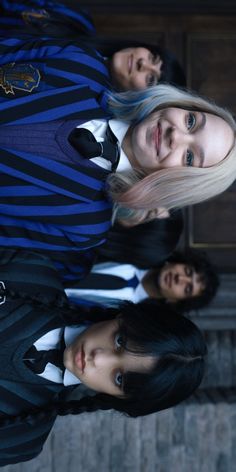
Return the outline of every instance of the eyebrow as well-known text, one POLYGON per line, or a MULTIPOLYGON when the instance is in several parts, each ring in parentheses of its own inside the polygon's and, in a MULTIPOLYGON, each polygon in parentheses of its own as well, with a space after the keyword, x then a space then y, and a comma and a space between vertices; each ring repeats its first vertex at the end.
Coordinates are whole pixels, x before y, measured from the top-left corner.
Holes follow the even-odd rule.
MULTIPOLYGON (((206 122, 206 117, 205 113, 201 112, 200 113, 201 117, 201 121, 197 129, 198 131, 204 129, 206 122)), ((203 149, 204 148, 200 147, 200 162, 199 167, 203 167, 204 162, 205 158, 205 154, 203 149)))

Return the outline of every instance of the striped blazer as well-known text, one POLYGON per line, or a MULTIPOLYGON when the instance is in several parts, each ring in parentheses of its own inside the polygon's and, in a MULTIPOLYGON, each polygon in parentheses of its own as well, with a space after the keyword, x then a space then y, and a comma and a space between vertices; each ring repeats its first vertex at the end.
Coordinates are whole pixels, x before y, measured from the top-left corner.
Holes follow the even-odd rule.
POLYGON ((105 193, 105 183, 108 173, 92 163, 87 164, 79 158, 72 164, 59 162, 55 153, 55 160, 44 159, 47 155, 35 155, 33 151, 21 153, 15 149, 9 131, 9 127, 13 130, 14 126, 37 125, 41 123, 67 122, 74 120, 75 125, 93 119, 107 117, 106 91, 109 84, 109 75, 103 59, 97 51, 91 48, 82 47, 74 42, 55 39, 34 39, 28 40, 21 38, 2 38, 0 44, 0 132, 2 136, 9 132, 9 141, 0 142, 0 165, 1 171, 0 188, 0 214, 1 218, 0 239, 1 246, 30 248, 49 253, 65 281, 70 284, 75 280, 84 276, 91 266, 94 255, 89 249, 103 243, 110 224, 112 205, 105 193))
POLYGON ((62 139, 63 129, 68 129, 68 124, 72 127, 74 121, 59 121, 45 123, 42 131, 41 123, 38 128, 36 124, 31 125, 9 126, 0 127, 0 215, 1 219, 0 234, 0 247, 21 247, 47 253, 54 261, 64 280, 71 284, 75 280, 84 276, 85 272, 89 269, 93 259, 93 253, 89 250, 96 247, 104 242, 111 223, 112 203, 106 195, 106 180, 108 172, 90 161, 83 158, 69 144, 66 136, 62 139), (21 131, 24 141, 26 132, 29 136, 32 129, 32 137, 29 144, 30 149, 17 147, 17 136, 12 138, 16 129, 21 131), (44 145, 44 135, 47 140, 44 145), (42 144, 38 142, 41 136, 42 144), (51 140, 48 142, 48 134, 51 140))
MULTIPOLYGON (((19 419, 13 424, 6 426, 1 426, 1 419, 7 415, 14 416, 25 414, 52 401, 62 390, 66 392, 68 388, 42 378, 33 373, 24 363, 23 356, 34 341, 52 329, 63 326, 63 321, 57 316, 56 309, 44 309, 42 305, 34 307, 32 303, 24 301, 20 298, 11 299, 7 292, 1 291, 0 310, 0 439, 0 466, 16 463, 32 459, 40 452, 54 422, 55 418, 38 419, 34 424, 26 419, 19 419)), ((42 296, 45 302, 51 302, 58 296, 64 296, 62 287, 57 272, 48 259, 42 256, 24 251, 20 252, 10 250, 0 252, 0 283, 8 290, 16 292, 22 291, 26 294, 42 296)))

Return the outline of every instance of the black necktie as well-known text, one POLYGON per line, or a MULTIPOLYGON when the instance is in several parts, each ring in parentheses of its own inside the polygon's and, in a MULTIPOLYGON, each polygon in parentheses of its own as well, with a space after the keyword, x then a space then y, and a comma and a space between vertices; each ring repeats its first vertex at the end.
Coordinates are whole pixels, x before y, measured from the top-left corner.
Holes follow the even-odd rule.
POLYGON ((96 157, 102 157, 110 161, 112 165, 112 171, 115 171, 119 162, 120 152, 118 141, 111 129, 109 125, 107 127, 105 139, 103 142, 97 142, 93 134, 88 130, 84 128, 75 128, 70 134, 68 140, 77 151, 83 156, 89 159, 96 157))
POLYGON ((64 372, 65 368, 63 362, 63 356, 65 348, 64 335, 64 329, 63 331, 59 347, 55 349, 43 350, 38 351, 34 345, 28 350, 24 356, 24 360, 26 365, 36 374, 40 374, 44 372, 46 366, 49 362, 59 368, 64 372))
POLYGON ((95 273, 90 273, 85 279, 80 281, 77 285, 77 289, 84 289, 111 290, 115 290, 124 288, 128 287, 132 287, 135 289, 139 283, 139 279, 135 275, 131 278, 127 280, 119 276, 111 274, 95 273))

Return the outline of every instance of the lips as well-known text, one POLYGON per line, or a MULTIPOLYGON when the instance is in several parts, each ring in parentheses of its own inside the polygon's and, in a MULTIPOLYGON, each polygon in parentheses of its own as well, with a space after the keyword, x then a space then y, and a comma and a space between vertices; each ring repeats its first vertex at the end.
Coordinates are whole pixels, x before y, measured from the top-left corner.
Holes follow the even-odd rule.
POLYGON ((83 346, 81 346, 81 347, 77 353, 75 357, 75 362, 77 366, 83 374, 86 363, 85 360, 85 354, 83 348, 83 346))
POLYGON ((171 288, 172 282, 172 274, 171 272, 167 272, 167 274, 165 276, 165 282, 168 287, 171 288))
POLYGON ((132 54, 128 56, 128 74, 131 74, 133 65, 133 56, 132 54))
POLYGON ((155 127, 154 137, 156 149, 157 154, 158 156, 160 152, 161 142, 161 138, 162 132, 160 123, 158 122, 156 129, 155 127))

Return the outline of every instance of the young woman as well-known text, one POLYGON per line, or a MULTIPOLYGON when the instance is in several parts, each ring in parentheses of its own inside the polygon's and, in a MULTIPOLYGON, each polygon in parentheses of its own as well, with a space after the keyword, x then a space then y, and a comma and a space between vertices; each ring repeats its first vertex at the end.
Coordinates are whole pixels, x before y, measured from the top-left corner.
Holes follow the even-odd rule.
POLYGON ((0 139, 0 212, 1 216, 0 245, 4 247, 26 247, 45 252, 55 260, 64 277, 69 273, 69 287, 73 277, 77 278, 84 274, 84 267, 87 263, 87 251, 103 243, 111 223, 112 204, 115 204, 114 215, 120 222, 131 226, 163 216, 163 207, 167 210, 203 201, 223 191, 234 181, 236 173, 235 122, 230 113, 206 100, 168 85, 159 85, 143 92, 132 92, 114 95, 110 105, 116 119, 109 120, 110 129, 120 145, 107 141, 107 119, 97 100, 93 100, 94 106, 93 110, 86 108, 86 102, 90 102, 90 93, 78 90, 73 92, 74 102, 72 107, 66 105, 50 110, 51 116, 39 113, 24 117, 24 106, 19 108, 5 104, 5 113, 1 114, 0 139), (116 174, 112 172, 110 157, 118 158, 117 151, 120 146, 121 152, 116 174), (90 157, 86 154, 81 134, 89 135, 86 143, 94 152, 90 157), (101 155, 101 148, 105 153, 107 144, 112 148, 112 154, 101 155))
POLYGON ((111 195, 116 205, 116 215, 122 224, 134 225, 143 221, 149 221, 162 214, 162 210, 168 210, 202 202, 219 194, 228 188, 236 178, 235 139, 236 123, 231 113, 215 104, 193 93, 181 90, 171 86, 161 84, 146 91, 115 94, 111 97, 111 109, 117 119, 124 120, 128 123, 128 130, 123 140, 122 147, 128 156, 134 171, 122 175, 118 172, 109 178, 111 195))
MULTIPOLYGON (((142 89, 155 85, 159 82, 164 82, 182 86, 186 85, 185 75, 181 66, 173 54, 156 45, 130 40, 120 40, 109 38, 104 38, 96 35, 93 23, 90 17, 76 2, 66 3, 46 0, 38 2, 37 0, 16 2, 2 0, 0 4, 2 8, 2 14, 0 20, 0 36, 6 37, 7 35, 13 37, 21 35, 32 37, 49 37, 69 39, 73 39, 80 49, 87 49, 96 50, 104 59, 110 74, 110 86, 118 90, 142 89)), ((88 74, 90 78, 90 71, 81 64, 80 71, 81 76, 88 74)), ((73 70, 76 75, 79 61, 77 57, 77 67, 73 70)), ((90 67, 94 67, 91 60, 90 67)))
POLYGON ((134 417, 155 412, 175 405, 189 396, 199 385, 203 375, 206 347, 199 329, 189 320, 157 306, 147 306, 143 303, 137 305, 127 304, 116 310, 95 308, 91 311, 82 307, 73 308, 68 305, 57 273, 47 258, 28 252, 15 252, 9 250, 0 254, 1 297, 0 312, 0 466, 32 459, 40 452, 57 415, 75 414, 99 410, 114 409, 134 417))

